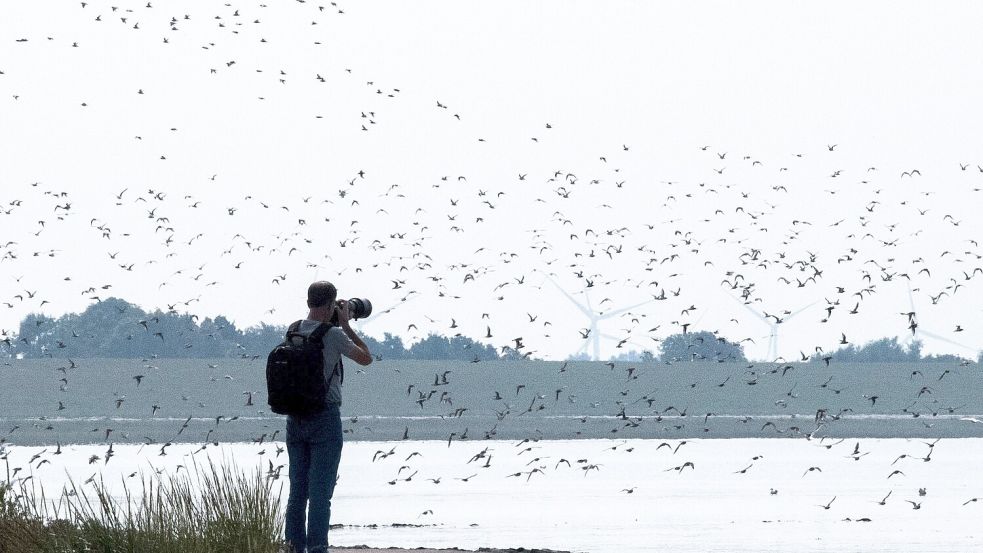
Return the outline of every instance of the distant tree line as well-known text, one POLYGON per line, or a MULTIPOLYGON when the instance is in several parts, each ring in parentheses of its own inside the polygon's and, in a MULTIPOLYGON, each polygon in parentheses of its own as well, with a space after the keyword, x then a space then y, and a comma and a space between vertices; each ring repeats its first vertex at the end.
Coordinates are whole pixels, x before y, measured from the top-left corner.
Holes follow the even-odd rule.
MULTIPOLYGON (((668 363, 691 361, 704 361, 726 362, 730 361, 747 362, 741 344, 730 342, 710 332, 693 332, 671 335, 662 341, 657 353, 650 350, 640 352, 633 350, 611 357, 610 361, 637 362, 649 362, 660 361, 668 363)), ((872 363, 895 362, 899 363, 952 362, 960 363, 967 359, 952 354, 934 355, 923 355, 923 344, 919 339, 905 344, 894 337, 880 339, 861 345, 850 345, 844 348, 829 352, 819 351, 792 361, 815 363, 843 362, 848 363, 872 363)), ((590 358, 585 354, 569 358, 573 360, 586 360, 590 358)), ((983 351, 974 360, 979 363, 983 363, 983 351)))
MULTIPOLYGON (((223 316, 200 318, 196 315, 159 311, 148 312, 119 298, 109 298, 91 305, 82 313, 64 315, 55 319, 34 313, 22 319, 17 336, 0 337, 0 355, 10 357, 38 358, 47 356, 77 358, 146 358, 151 357, 174 358, 265 357, 273 347, 283 339, 287 327, 262 324, 241 330, 223 316)), ((387 333, 381 341, 368 336, 361 336, 376 358, 442 360, 447 359, 474 360, 519 359, 523 356, 497 354, 495 348, 463 336, 448 337, 432 335, 406 348, 401 338, 387 333)))
MULTIPOLYGON (((879 339, 862 345, 852 345, 828 353, 817 352, 810 356, 810 362, 817 363, 824 363, 832 361, 854 363, 889 362, 960 362, 965 358, 949 354, 939 355, 922 355, 923 344, 921 340, 913 340, 908 345, 898 341, 897 337, 879 339)), ((980 353, 976 361, 983 362, 983 353, 980 353)))
MULTIPOLYGON (((119 298, 109 298, 91 305, 82 313, 53 318, 34 313, 25 317, 16 336, 0 336, 0 356, 34 358, 49 356, 85 358, 144 358, 153 357, 176 358, 264 357, 283 337, 286 327, 263 324, 241 330, 223 316, 200 318, 196 315, 160 311, 148 312, 119 298)), ((379 359, 448 360, 523 360, 531 358, 531 353, 509 347, 498 349, 461 335, 449 337, 433 334, 407 347, 399 337, 386 332, 381 340, 368 336, 362 336, 371 351, 379 359)), ((670 335, 662 340, 656 351, 627 351, 611 357, 610 361, 649 362, 747 362, 742 346, 710 332, 701 331, 670 335)), ((922 356, 922 342, 916 340, 904 345, 895 338, 884 338, 862 345, 853 345, 831 352, 817 352, 802 359, 812 363, 843 362, 855 363, 876 362, 959 362, 964 359, 953 355, 922 356)), ((588 360, 585 353, 569 360, 588 360)), ((976 361, 983 362, 983 353, 976 361)))
MULTIPOLYGON (((713 333, 705 331, 674 334, 662 339, 657 351, 649 350, 638 351, 632 350, 610 357, 610 361, 637 362, 652 362, 661 361, 669 363, 684 362, 747 362, 742 345, 730 341, 713 333)), ((589 356, 585 353, 569 357, 570 360, 588 360, 589 356)))
POLYGON ((448 360, 477 360, 482 361, 487 360, 508 359, 509 357, 499 356, 493 346, 477 342, 468 337, 460 336, 445 337, 440 335, 432 334, 406 348, 403 343, 401 338, 385 332, 381 341, 375 339, 370 336, 362 336, 363 340, 375 356, 387 359, 448 360))

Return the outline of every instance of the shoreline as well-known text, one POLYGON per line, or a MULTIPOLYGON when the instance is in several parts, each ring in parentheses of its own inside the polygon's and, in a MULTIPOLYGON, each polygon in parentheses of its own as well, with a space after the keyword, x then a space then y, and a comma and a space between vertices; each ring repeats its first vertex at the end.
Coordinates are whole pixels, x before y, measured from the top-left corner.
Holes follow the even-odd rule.
MULTIPOLYGON (((983 418, 983 414, 969 413, 916 416, 908 415, 844 415, 831 424, 816 425, 811 414, 764 415, 701 417, 693 415, 685 417, 640 414, 629 417, 628 423, 610 415, 564 416, 545 421, 534 419, 520 420, 507 427, 497 427, 493 416, 453 419, 431 418, 425 428, 409 429, 407 421, 400 418, 373 418, 369 416, 349 416, 342 419, 346 443, 365 443, 388 442, 394 445, 411 441, 447 442, 450 435, 454 434, 453 443, 482 443, 488 441, 529 439, 586 441, 600 439, 674 440, 683 439, 804 439, 835 438, 855 439, 940 438, 950 439, 983 437, 983 425, 972 423, 983 418), (553 425, 544 430, 543 422, 553 425)), ((55 421, 40 417, 0 417, 0 421, 10 432, 0 438, 0 445, 27 447, 42 447, 62 444, 106 446, 110 443, 153 446, 160 443, 187 444, 225 444, 246 443, 264 433, 269 436, 276 430, 283 432, 283 422, 273 418, 241 420, 216 424, 214 418, 197 417, 190 419, 187 432, 175 434, 182 422, 115 418, 91 418, 55 421), (106 441, 106 426, 111 427, 113 434, 106 441)))

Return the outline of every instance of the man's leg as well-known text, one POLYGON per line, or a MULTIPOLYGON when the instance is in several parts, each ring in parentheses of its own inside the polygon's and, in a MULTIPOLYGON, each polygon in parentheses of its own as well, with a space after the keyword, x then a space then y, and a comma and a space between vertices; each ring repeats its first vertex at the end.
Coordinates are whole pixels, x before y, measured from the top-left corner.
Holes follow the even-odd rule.
MULTIPOLYGON (((287 447, 289 462, 289 475, 290 487, 285 517, 285 536, 288 546, 292 547, 294 553, 305 553, 307 543, 306 516, 309 494, 309 476, 311 464, 311 446, 295 432, 293 436, 288 434, 287 447)), ((289 431, 292 423, 288 422, 289 431)))
POLYGON ((309 495, 310 501, 308 521, 308 552, 313 553, 322 553, 327 551, 327 536, 330 523, 330 510, 343 444, 340 414, 337 406, 331 406, 325 412, 318 436, 321 441, 312 442, 310 447, 311 468, 309 482, 309 495))

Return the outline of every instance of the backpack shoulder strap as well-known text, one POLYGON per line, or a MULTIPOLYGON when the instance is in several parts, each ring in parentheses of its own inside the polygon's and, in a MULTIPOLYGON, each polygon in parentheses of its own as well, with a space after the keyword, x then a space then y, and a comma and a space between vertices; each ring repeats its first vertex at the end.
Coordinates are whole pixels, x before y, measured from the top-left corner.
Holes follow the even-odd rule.
POLYGON ((297 320, 289 325, 287 329, 287 334, 294 333, 298 331, 302 321, 301 320, 297 320))
POLYGON ((321 341, 326 333, 334 326, 330 323, 326 323, 322 322, 314 330, 310 335, 310 339, 313 341, 321 341))

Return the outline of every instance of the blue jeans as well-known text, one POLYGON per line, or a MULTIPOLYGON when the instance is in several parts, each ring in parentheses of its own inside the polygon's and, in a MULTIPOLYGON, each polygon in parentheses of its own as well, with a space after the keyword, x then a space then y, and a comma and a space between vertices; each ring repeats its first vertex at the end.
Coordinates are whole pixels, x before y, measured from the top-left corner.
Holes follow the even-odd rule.
POLYGON ((288 416, 286 431, 286 442, 289 459, 289 474, 290 488, 285 517, 285 539, 295 553, 327 553, 327 536, 329 527, 331 499, 334 491, 343 442, 340 412, 338 404, 330 404, 322 413, 302 417, 288 416))

